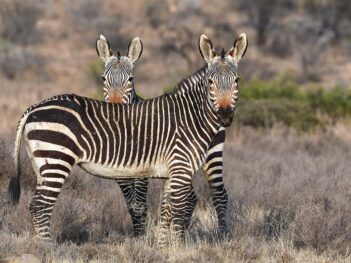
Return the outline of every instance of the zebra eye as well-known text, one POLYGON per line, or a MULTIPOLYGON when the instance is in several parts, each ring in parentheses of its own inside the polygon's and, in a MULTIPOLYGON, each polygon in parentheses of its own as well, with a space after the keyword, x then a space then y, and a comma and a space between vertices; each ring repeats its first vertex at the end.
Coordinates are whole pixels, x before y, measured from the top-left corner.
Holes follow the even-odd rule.
POLYGON ((240 77, 238 77, 235 79, 235 83, 237 86, 240 79, 240 77))
POLYGON ((211 86, 214 84, 213 80, 209 78, 208 77, 208 81, 211 86))
POLYGON ((102 74, 101 78, 105 83, 106 80, 105 76, 103 76, 102 74))
POLYGON ((133 77, 131 76, 128 80, 128 82, 132 82, 133 81, 133 77))

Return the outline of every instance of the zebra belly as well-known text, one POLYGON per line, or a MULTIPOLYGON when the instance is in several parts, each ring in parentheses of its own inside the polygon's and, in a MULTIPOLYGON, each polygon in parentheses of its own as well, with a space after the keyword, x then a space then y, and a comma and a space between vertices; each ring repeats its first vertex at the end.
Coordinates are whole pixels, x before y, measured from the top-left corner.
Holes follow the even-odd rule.
POLYGON ((79 163, 80 167, 89 173, 97 176, 111 179, 124 178, 143 178, 147 177, 162 178, 168 178, 168 172, 165 164, 156 164, 152 166, 145 167, 139 166, 141 167, 112 167, 104 165, 97 163, 89 162, 84 163, 79 163))

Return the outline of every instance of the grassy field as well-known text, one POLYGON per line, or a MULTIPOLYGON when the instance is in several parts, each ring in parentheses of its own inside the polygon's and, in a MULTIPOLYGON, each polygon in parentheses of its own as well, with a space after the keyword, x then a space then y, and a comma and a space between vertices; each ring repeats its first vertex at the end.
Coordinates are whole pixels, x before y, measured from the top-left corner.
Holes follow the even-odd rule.
POLYGON ((1 155, 3 159, 0 173, 4 175, 0 191, 1 200, 0 213, 0 262, 21 262, 11 261, 21 256, 26 261, 35 259, 45 262, 351 262, 351 186, 349 161, 351 157, 351 144, 337 137, 331 132, 297 135, 294 131, 282 128, 260 131, 244 128, 230 132, 225 150, 225 185, 230 197, 228 221, 231 232, 226 239, 220 240, 216 233, 216 216, 210 201, 210 194, 205 178, 201 172, 194 179, 194 185, 199 201, 190 229, 187 233, 186 243, 182 245, 173 244, 162 250, 158 249, 155 242, 157 216, 163 184, 161 180, 152 180, 149 192, 149 224, 147 236, 140 239, 132 238, 131 223, 123 198, 115 182, 94 177, 76 168, 67 181, 53 212, 52 229, 56 240, 51 243, 36 240, 30 221, 28 207, 33 194, 35 179, 27 158, 23 158, 24 170, 21 201, 17 207, 13 207, 8 203, 6 188, 12 167, 9 155, 10 144, 6 141, 2 146, 1 155))

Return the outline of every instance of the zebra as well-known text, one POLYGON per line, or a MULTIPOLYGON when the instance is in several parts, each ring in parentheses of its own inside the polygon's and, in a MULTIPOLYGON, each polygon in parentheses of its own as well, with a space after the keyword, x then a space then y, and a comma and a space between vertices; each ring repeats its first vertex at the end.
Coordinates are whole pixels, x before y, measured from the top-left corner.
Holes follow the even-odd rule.
MULTIPOLYGON (((112 53, 109 43, 105 36, 101 35, 96 39, 96 50, 99 57, 104 63, 105 69, 101 77, 104 83, 103 97, 106 102, 117 103, 124 103, 128 104, 140 102, 144 100, 136 94, 134 87, 133 71, 135 62, 140 58, 143 50, 143 46, 141 40, 137 37, 133 38, 129 44, 126 56, 122 56, 118 50, 117 52, 117 56, 112 53)), ((128 210, 131 216, 133 227, 133 232, 135 237, 141 236, 145 233, 147 210, 147 196, 148 178, 144 178, 140 179, 118 179, 116 180, 126 200, 128 210)))
MULTIPOLYGON (((136 103, 144 100, 136 94, 134 82, 132 80, 132 89, 123 89, 128 78, 133 78, 133 74, 132 70, 126 71, 123 68, 132 69, 133 65, 127 58, 121 57, 119 64, 123 65, 118 67, 113 67, 114 63, 119 60, 112 54, 109 42, 103 35, 100 35, 96 45, 99 57, 105 62, 105 69, 102 75, 104 82, 104 89, 103 89, 105 101, 121 103, 121 100, 113 101, 109 100, 110 97, 117 98, 123 98, 125 102, 129 100, 136 103), (113 90, 117 90, 118 95, 111 95, 113 90)), ((224 235, 228 233, 225 218, 227 211, 228 196, 223 183, 223 150, 225 139, 225 130, 223 127, 215 137, 209 149, 209 155, 202 169, 206 176, 211 190, 213 203, 217 213, 219 232, 224 235)), ((139 202, 137 207, 143 207, 145 212, 141 218, 145 223, 147 206, 146 201, 147 187, 148 180, 135 180, 135 183, 129 185, 127 194, 125 194, 127 201, 130 193, 135 192, 139 202)), ((206 76, 207 66, 205 66, 181 81, 177 84, 174 90, 189 89, 196 85, 202 79, 206 76)), ((189 203, 185 211, 184 224, 186 230, 189 227, 191 218, 197 202, 197 199, 193 187, 189 196, 189 203)), ((118 181, 123 192, 123 180, 118 181)), ((139 221, 133 220, 133 225, 137 225, 139 221)), ((137 40, 133 39, 129 46, 135 41, 137 40)), ((133 204, 133 200, 127 203, 133 204)), ((134 182, 130 180, 125 182, 134 182)))
MULTIPOLYGON (((117 57, 112 52, 109 42, 105 36, 101 35, 97 38, 96 45, 97 54, 106 66, 101 76, 104 83, 103 94, 105 102, 120 103, 137 103, 144 100, 136 94, 135 89, 133 71, 135 61, 141 56, 143 47, 140 39, 136 37, 130 43, 128 47, 128 51, 126 56, 122 56, 117 50, 117 57), (134 59, 130 58, 133 51, 137 53, 134 59)), ((148 178, 131 180, 117 179, 117 181, 127 202, 128 209, 132 218, 134 233, 135 236, 142 236, 145 232, 145 226, 147 211, 147 196, 148 178)), ((205 76, 206 67, 205 66, 186 79, 182 80, 176 87, 176 89, 187 88, 189 84, 193 85, 205 76)), ((192 193, 189 197, 189 206, 187 206, 185 220, 185 228, 189 227, 191 217, 197 201, 195 193, 192 188, 192 193)))
POLYGON ((184 236, 184 212, 191 189, 191 177, 205 162, 211 142, 220 129, 231 125, 238 100, 238 82, 239 76, 237 66, 247 50, 247 34, 240 34, 227 56, 223 51, 220 56, 216 55, 211 42, 206 35, 201 35, 199 42, 200 52, 208 66, 206 77, 191 89, 179 91, 135 104, 115 104, 70 94, 65 94, 52 97, 28 108, 19 121, 15 139, 14 152, 16 175, 8 184, 13 204, 18 203, 20 196, 20 160, 19 155, 22 136, 37 179, 37 185, 34 197, 30 205, 30 210, 35 231, 40 238, 51 238, 50 227, 51 212, 65 180, 75 163, 86 171, 96 176, 113 179, 122 178, 165 178, 165 198, 162 203, 158 240, 159 247, 165 245, 168 231, 172 225, 176 238, 182 240, 184 236))

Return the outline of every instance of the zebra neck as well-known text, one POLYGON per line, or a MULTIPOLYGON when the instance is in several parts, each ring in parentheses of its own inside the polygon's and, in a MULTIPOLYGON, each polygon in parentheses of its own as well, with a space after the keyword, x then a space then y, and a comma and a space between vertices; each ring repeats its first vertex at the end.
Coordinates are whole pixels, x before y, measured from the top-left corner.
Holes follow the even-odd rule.
POLYGON ((178 83, 174 89, 174 91, 185 90, 191 89, 192 88, 203 79, 205 78, 207 70, 207 66, 204 66, 194 73, 189 76, 178 83))
POLYGON ((200 121, 199 124, 203 129, 207 130, 208 133, 214 136, 219 130, 221 128, 217 114, 213 107, 209 97, 209 89, 207 86, 207 82, 204 78, 203 80, 199 81, 190 89, 183 89, 179 90, 174 94, 180 94, 188 104, 187 106, 190 116, 197 115, 200 121))

